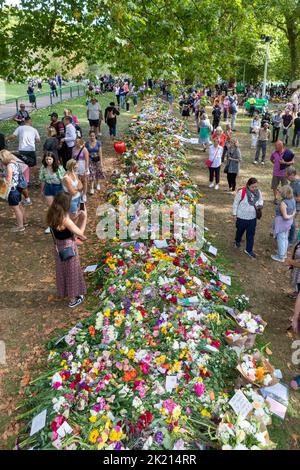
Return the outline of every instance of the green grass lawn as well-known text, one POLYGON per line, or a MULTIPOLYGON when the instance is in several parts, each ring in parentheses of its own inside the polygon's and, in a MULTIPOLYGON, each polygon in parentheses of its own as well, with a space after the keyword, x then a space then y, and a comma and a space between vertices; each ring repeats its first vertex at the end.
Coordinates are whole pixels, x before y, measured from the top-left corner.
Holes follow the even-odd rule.
MULTIPOLYGON (((19 83, 9 83, 3 80, 0 80, 0 103, 4 103, 13 100, 17 98, 26 98, 26 102, 28 99, 27 91, 28 83, 17 84, 19 83)), ((37 86, 35 88, 35 92, 38 97, 42 93, 50 93, 50 88, 49 83, 43 82, 42 92, 39 92, 37 86)), ((76 86, 76 83, 71 82, 61 89, 68 89, 72 86, 76 86)))

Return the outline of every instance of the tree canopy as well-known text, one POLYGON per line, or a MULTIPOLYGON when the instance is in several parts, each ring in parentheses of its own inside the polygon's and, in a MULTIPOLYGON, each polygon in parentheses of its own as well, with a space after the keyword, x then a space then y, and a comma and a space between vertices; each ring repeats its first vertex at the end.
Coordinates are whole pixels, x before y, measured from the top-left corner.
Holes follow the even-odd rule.
POLYGON ((299 61, 300 31, 300 0, 268 0, 264 1, 226 0, 115 0, 20 0, 19 5, 11 6, 4 0, 0 0, 0 14, 1 76, 26 76, 31 69, 43 74, 49 72, 49 57, 59 58, 62 72, 66 72, 80 62, 85 61, 90 64, 108 63, 111 70, 132 75, 137 78, 166 76, 182 78, 199 79, 204 83, 211 83, 219 77, 226 79, 235 78, 239 80, 243 78, 257 80, 262 78, 265 48, 260 42, 260 34, 273 35, 270 53, 270 77, 274 80, 290 80, 300 78, 299 61))

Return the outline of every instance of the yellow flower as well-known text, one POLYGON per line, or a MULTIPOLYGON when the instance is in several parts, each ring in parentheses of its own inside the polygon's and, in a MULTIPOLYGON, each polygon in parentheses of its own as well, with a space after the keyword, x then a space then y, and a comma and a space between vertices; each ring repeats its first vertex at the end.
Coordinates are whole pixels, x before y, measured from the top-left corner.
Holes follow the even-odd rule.
POLYGON ((90 416, 89 420, 91 423, 95 423, 97 419, 97 417, 95 416, 90 416))
POLYGON ((62 366, 64 366, 66 364, 66 360, 62 360, 60 364, 62 366))
POLYGON ((167 330, 165 326, 164 325, 161 329, 161 332, 164 334, 168 333, 167 332, 167 330))
POLYGON ((210 411, 209 413, 206 409, 202 409, 201 414, 203 416, 210 418, 211 416, 210 411))
POLYGON ((135 351, 132 349, 130 349, 127 354, 128 359, 134 359, 135 355, 135 351))
POLYGON ((97 437, 98 439, 99 434, 98 430, 94 429, 96 430, 92 430, 89 435, 89 441, 92 443, 96 443, 97 437))
POLYGON ((108 440, 108 438, 109 434, 106 432, 102 432, 101 434, 101 438, 104 443, 108 440))
POLYGON ((173 431, 171 432, 176 433, 178 433, 180 428, 178 427, 180 426, 174 426, 173 431))
POLYGON ((126 287, 130 287, 131 286, 131 282, 128 280, 126 280, 126 284, 125 282, 126 287))
POLYGON ((110 434, 109 437, 110 440, 113 441, 119 441, 122 437, 122 431, 118 432, 114 429, 113 429, 110 434))
POLYGON ((181 408, 180 406, 177 406, 173 409, 172 416, 175 421, 177 421, 181 413, 181 408))
POLYGON ((108 309, 104 311, 103 315, 106 317, 110 317, 111 310, 109 309, 108 309))

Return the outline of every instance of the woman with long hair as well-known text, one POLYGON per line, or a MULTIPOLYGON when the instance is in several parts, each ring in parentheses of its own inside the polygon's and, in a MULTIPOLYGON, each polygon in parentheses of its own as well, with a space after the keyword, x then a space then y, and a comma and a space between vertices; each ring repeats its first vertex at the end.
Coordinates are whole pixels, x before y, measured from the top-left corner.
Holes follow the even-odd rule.
POLYGON ((24 232, 26 223, 25 222, 25 213, 24 209, 21 204, 21 192, 22 194, 21 182, 24 178, 22 175, 22 171, 20 166, 17 161, 15 156, 7 150, 2 150, 0 153, 0 159, 5 169, 6 179, 7 184, 10 186, 10 191, 8 195, 8 204, 12 209, 14 213, 16 218, 17 226, 12 228, 11 231, 16 232, 24 232))
POLYGON ((100 179, 104 179, 103 170, 103 162, 102 147, 101 142, 96 139, 96 133, 92 129, 89 133, 89 139, 85 145, 87 150, 89 154, 89 166, 90 174, 89 178, 90 182, 90 194, 94 194, 94 187, 96 182, 96 190, 99 191, 100 189, 100 179))
POLYGON ((86 210, 80 211, 78 219, 77 226, 71 219, 69 214, 71 199, 71 195, 61 192, 55 196, 47 214, 47 221, 52 233, 55 246, 56 274, 56 283, 58 296, 62 298, 69 298, 69 307, 74 308, 83 302, 86 291, 86 287, 80 265, 80 260, 78 252, 78 248, 75 240, 75 236, 82 240, 86 240, 84 233, 87 221, 87 215, 86 210))
POLYGON ((72 151, 72 158, 78 162, 78 166, 77 173, 80 181, 81 181, 83 189, 82 194, 82 201, 86 203, 87 197, 87 190, 89 170, 89 153, 85 146, 85 143, 83 139, 78 136, 75 141, 75 145, 72 151))
MULTIPOLYGON (((40 169, 39 178, 41 182, 41 193, 45 196, 46 202, 48 207, 50 207, 56 194, 63 191, 62 180, 65 174, 65 171, 62 165, 59 165, 57 157, 54 153, 50 152, 46 152, 44 156, 42 161, 42 165, 40 169)), ((45 231, 46 234, 50 233, 50 228, 48 227, 45 231)))
POLYGON ((58 159, 58 150, 59 142, 57 136, 57 132, 55 128, 51 126, 50 125, 47 129, 47 138, 44 143, 43 148, 44 154, 48 153, 46 152, 52 152, 58 159))
POLYGON ((82 188, 82 184, 77 175, 78 163, 73 158, 67 162, 66 168, 67 170, 63 178, 62 182, 63 188, 65 192, 71 195, 70 210, 69 208, 71 218, 74 220, 77 218, 80 205, 81 193, 82 188))

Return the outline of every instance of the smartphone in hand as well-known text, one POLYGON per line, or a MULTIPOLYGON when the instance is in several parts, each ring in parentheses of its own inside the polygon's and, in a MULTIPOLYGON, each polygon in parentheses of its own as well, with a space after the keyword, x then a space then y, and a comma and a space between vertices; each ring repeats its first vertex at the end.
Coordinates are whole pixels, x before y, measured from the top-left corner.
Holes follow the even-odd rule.
POLYGON ((83 211, 85 210, 85 206, 84 202, 80 202, 80 210, 84 210, 83 211))

